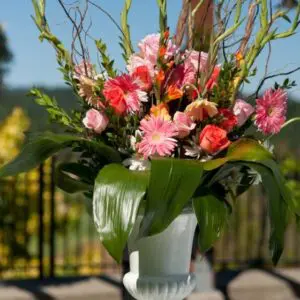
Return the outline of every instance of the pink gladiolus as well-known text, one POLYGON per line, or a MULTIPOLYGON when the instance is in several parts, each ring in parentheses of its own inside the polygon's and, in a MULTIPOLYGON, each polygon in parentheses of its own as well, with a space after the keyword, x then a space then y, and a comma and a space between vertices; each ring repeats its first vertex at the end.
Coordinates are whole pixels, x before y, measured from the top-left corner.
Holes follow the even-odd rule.
POLYGON ((103 112, 99 112, 99 111, 95 109, 91 109, 89 110, 88 110, 84 119, 83 118, 83 123, 85 127, 94 131, 99 134, 103 132, 106 128, 108 124, 109 121, 107 117, 103 112))
POLYGON ((287 105, 287 94, 284 90, 280 89, 274 90, 272 89, 268 89, 263 96, 263 97, 256 100, 256 118, 255 123, 258 128, 262 133, 266 135, 280 133, 281 127, 284 123, 286 119, 287 105))
POLYGON ((187 62, 183 62, 185 63, 179 65, 173 70, 166 83, 169 86, 175 86, 180 89, 181 89, 185 86, 191 84, 195 84, 196 74, 196 72, 191 64, 187 62))
MULTIPOLYGON (((145 37, 138 45, 142 54, 140 55, 148 61, 152 63, 152 65, 156 65, 158 56, 160 39, 160 34, 150 34, 145 37)), ((166 51, 166 56, 170 57, 174 55, 178 48, 169 40, 166 51)))
POLYGON ((186 62, 190 63, 193 67, 196 73, 197 72, 199 68, 200 73, 201 72, 207 71, 206 70, 208 55, 208 54, 204 52, 194 51, 196 50, 192 50, 186 53, 186 62))
POLYGON ((139 153, 143 155, 145 159, 146 158, 154 155, 163 156, 167 156, 171 155, 177 144, 177 140, 173 138, 178 134, 176 126, 172 122, 160 117, 151 116, 151 117, 147 119, 143 119, 140 124, 141 124, 140 129, 143 133, 143 137, 141 142, 136 145, 139 153))
MULTIPOLYGON (((128 63, 127 68, 130 74, 133 74, 137 67, 146 66, 152 78, 154 78, 155 74, 155 66, 157 65, 157 61, 159 53, 159 48, 160 34, 150 34, 145 37, 138 45, 141 53, 134 53, 129 59, 128 63)), ((178 48, 169 40, 167 47, 165 55, 168 57, 172 57, 176 52, 178 48)))
POLYGON ((193 129, 195 129, 196 125, 192 120, 186 113, 182 112, 176 112, 174 116, 174 124, 176 125, 178 132, 178 138, 184 138, 188 136, 193 129))

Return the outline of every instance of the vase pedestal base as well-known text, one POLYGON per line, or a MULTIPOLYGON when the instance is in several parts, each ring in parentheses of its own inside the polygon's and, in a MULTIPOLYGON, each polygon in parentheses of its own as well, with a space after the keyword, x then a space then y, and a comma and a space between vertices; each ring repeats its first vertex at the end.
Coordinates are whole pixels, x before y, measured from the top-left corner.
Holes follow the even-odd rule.
POLYGON ((130 272, 125 275, 123 281, 124 285, 128 291, 135 299, 140 300, 181 300, 190 294, 195 288, 196 284, 196 280, 195 275, 191 273, 186 275, 177 275, 156 277, 148 276, 139 276, 134 273, 130 272))

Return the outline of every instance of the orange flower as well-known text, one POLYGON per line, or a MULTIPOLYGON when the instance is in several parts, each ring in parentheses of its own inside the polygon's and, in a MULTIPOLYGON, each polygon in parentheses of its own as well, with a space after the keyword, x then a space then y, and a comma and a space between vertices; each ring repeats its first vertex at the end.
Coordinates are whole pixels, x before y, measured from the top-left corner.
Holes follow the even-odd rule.
POLYGON ((167 90, 167 100, 169 101, 181 98, 183 95, 183 91, 178 88, 174 85, 170 85, 167 90))
POLYGON ((168 68, 172 68, 175 63, 174 60, 172 60, 166 64, 168 68))
POLYGON ((165 39, 169 39, 170 33, 169 29, 168 31, 167 29, 164 33, 164 37, 165 39))
POLYGON ((161 83, 165 78, 165 74, 163 70, 160 70, 156 76, 156 79, 158 83, 161 83))
POLYGON ((159 50, 159 57, 163 58, 166 54, 167 50, 166 47, 162 46, 161 46, 159 50))
POLYGON ((163 119, 167 121, 171 120, 171 116, 169 114, 168 106, 164 103, 162 103, 156 106, 152 106, 150 110, 151 115, 156 116, 154 117, 159 117, 159 116, 163 118, 163 119))
POLYGON ((236 52, 235 56, 237 61, 240 62, 243 58, 243 56, 239 50, 238 52, 236 52))
POLYGON ((185 110, 185 111, 189 117, 190 116, 193 121, 201 121, 208 117, 213 117, 218 113, 217 104, 213 102, 211 102, 206 99, 201 99, 203 100, 197 100, 188 105, 185 110))

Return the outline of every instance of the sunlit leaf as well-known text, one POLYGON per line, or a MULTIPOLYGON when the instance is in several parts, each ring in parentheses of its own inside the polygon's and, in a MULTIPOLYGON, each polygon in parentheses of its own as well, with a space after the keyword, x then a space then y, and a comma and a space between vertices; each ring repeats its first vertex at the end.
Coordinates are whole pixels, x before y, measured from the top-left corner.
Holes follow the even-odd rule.
POLYGON ((102 242, 105 247, 111 255, 117 262, 121 261, 122 255, 128 238, 135 222, 140 204, 145 195, 149 178, 148 172, 131 171, 118 164, 111 164, 104 167, 99 173, 95 182, 93 201, 93 210, 94 220, 102 242))

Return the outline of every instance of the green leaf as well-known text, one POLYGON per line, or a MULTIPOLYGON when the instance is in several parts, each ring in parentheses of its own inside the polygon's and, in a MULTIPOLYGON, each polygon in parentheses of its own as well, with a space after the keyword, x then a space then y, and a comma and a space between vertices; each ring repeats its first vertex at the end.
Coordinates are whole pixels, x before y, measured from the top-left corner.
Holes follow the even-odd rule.
POLYGON ((133 0, 125 0, 124 7, 121 13, 121 22, 122 36, 120 37, 121 41, 121 46, 124 51, 123 56, 126 61, 128 61, 129 58, 133 52, 133 48, 131 42, 130 28, 128 24, 128 15, 131 7, 132 1, 133 0))
POLYGON ((275 265, 277 264, 280 258, 284 248, 284 237, 285 231, 287 224, 287 212, 288 210, 287 205, 282 196, 280 188, 271 170, 267 167, 263 165, 255 163, 248 163, 244 164, 256 171, 261 175, 262 179, 262 183, 268 195, 268 207, 271 231, 270 234, 269 246, 272 256, 272 260, 275 265))
POLYGON ((289 23, 291 23, 291 19, 286 15, 282 15, 282 18, 285 20, 289 23))
POLYGON ((299 232, 300 230, 300 217, 297 215, 295 215, 296 223, 296 227, 299 232))
POLYGON ((141 202, 145 196, 149 178, 148 172, 131 171, 118 164, 111 164, 104 167, 98 174, 95 184, 93 200, 93 206, 94 220, 102 242, 106 249, 117 262, 121 263, 122 254, 130 234, 135 223, 139 207, 141 202))
POLYGON ((157 2, 159 9, 159 19, 160 29, 161 33, 164 33, 167 29, 167 0, 157 0, 157 2))
POLYGON ((227 223, 229 212, 228 208, 225 202, 220 199, 210 191, 202 196, 199 196, 193 199, 193 205, 195 213, 196 214, 199 226, 199 234, 198 241, 201 252, 203 253, 210 249, 213 245, 220 237, 227 223))
POLYGON ((191 160, 175 159, 169 158, 167 159, 153 159, 151 163, 151 171, 149 187, 146 203, 144 220, 142 222, 140 235, 144 236, 156 234, 167 228, 171 223, 182 211, 192 197, 195 191, 201 182, 203 170, 201 164, 191 160))
POLYGON ((93 191, 93 185, 89 183, 88 174, 89 176, 90 170, 88 167, 81 164, 75 163, 62 163, 56 168, 55 177, 55 181, 57 186, 64 191, 71 194, 79 192, 93 191))
POLYGON ((24 147, 18 156, 12 161, 0 169, 0 177, 14 176, 20 173, 28 171, 36 167, 41 163, 59 151, 66 148, 71 147, 75 143, 79 143, 84 145, 84 147, 93 149, 97 153, 113 162, 117 162, 121 161, 119 153, 112 148, 100 142, 93 142, 76 136, 63 134, 56 134, 49 132, 41 133, 30 134, 24 147))
POLYGON ((232 143, 227 152, 226 156, 223 158, 219 158, 208 161, 203 163, 203 167, 205 171, 210 171, 222 166, 223 165, 228 162, 236 161, 243 160, 241 161, 257 162, 268 159, 273 159, 273 155, 261 145, 256 141, 252 139, 243 138, 236 142, 232 143))
POLYGON ((291 211, 296 214, 300 216, 300 199, 296 197, 292 197, 291 193, 286 184, 285 178, 284 177, 280 169, 280 166, 273 160, 265 160, 261 162, 261 163, 270 169, 273 175, 277 185, 279 189, 279 191, 282 197, 291 211))

